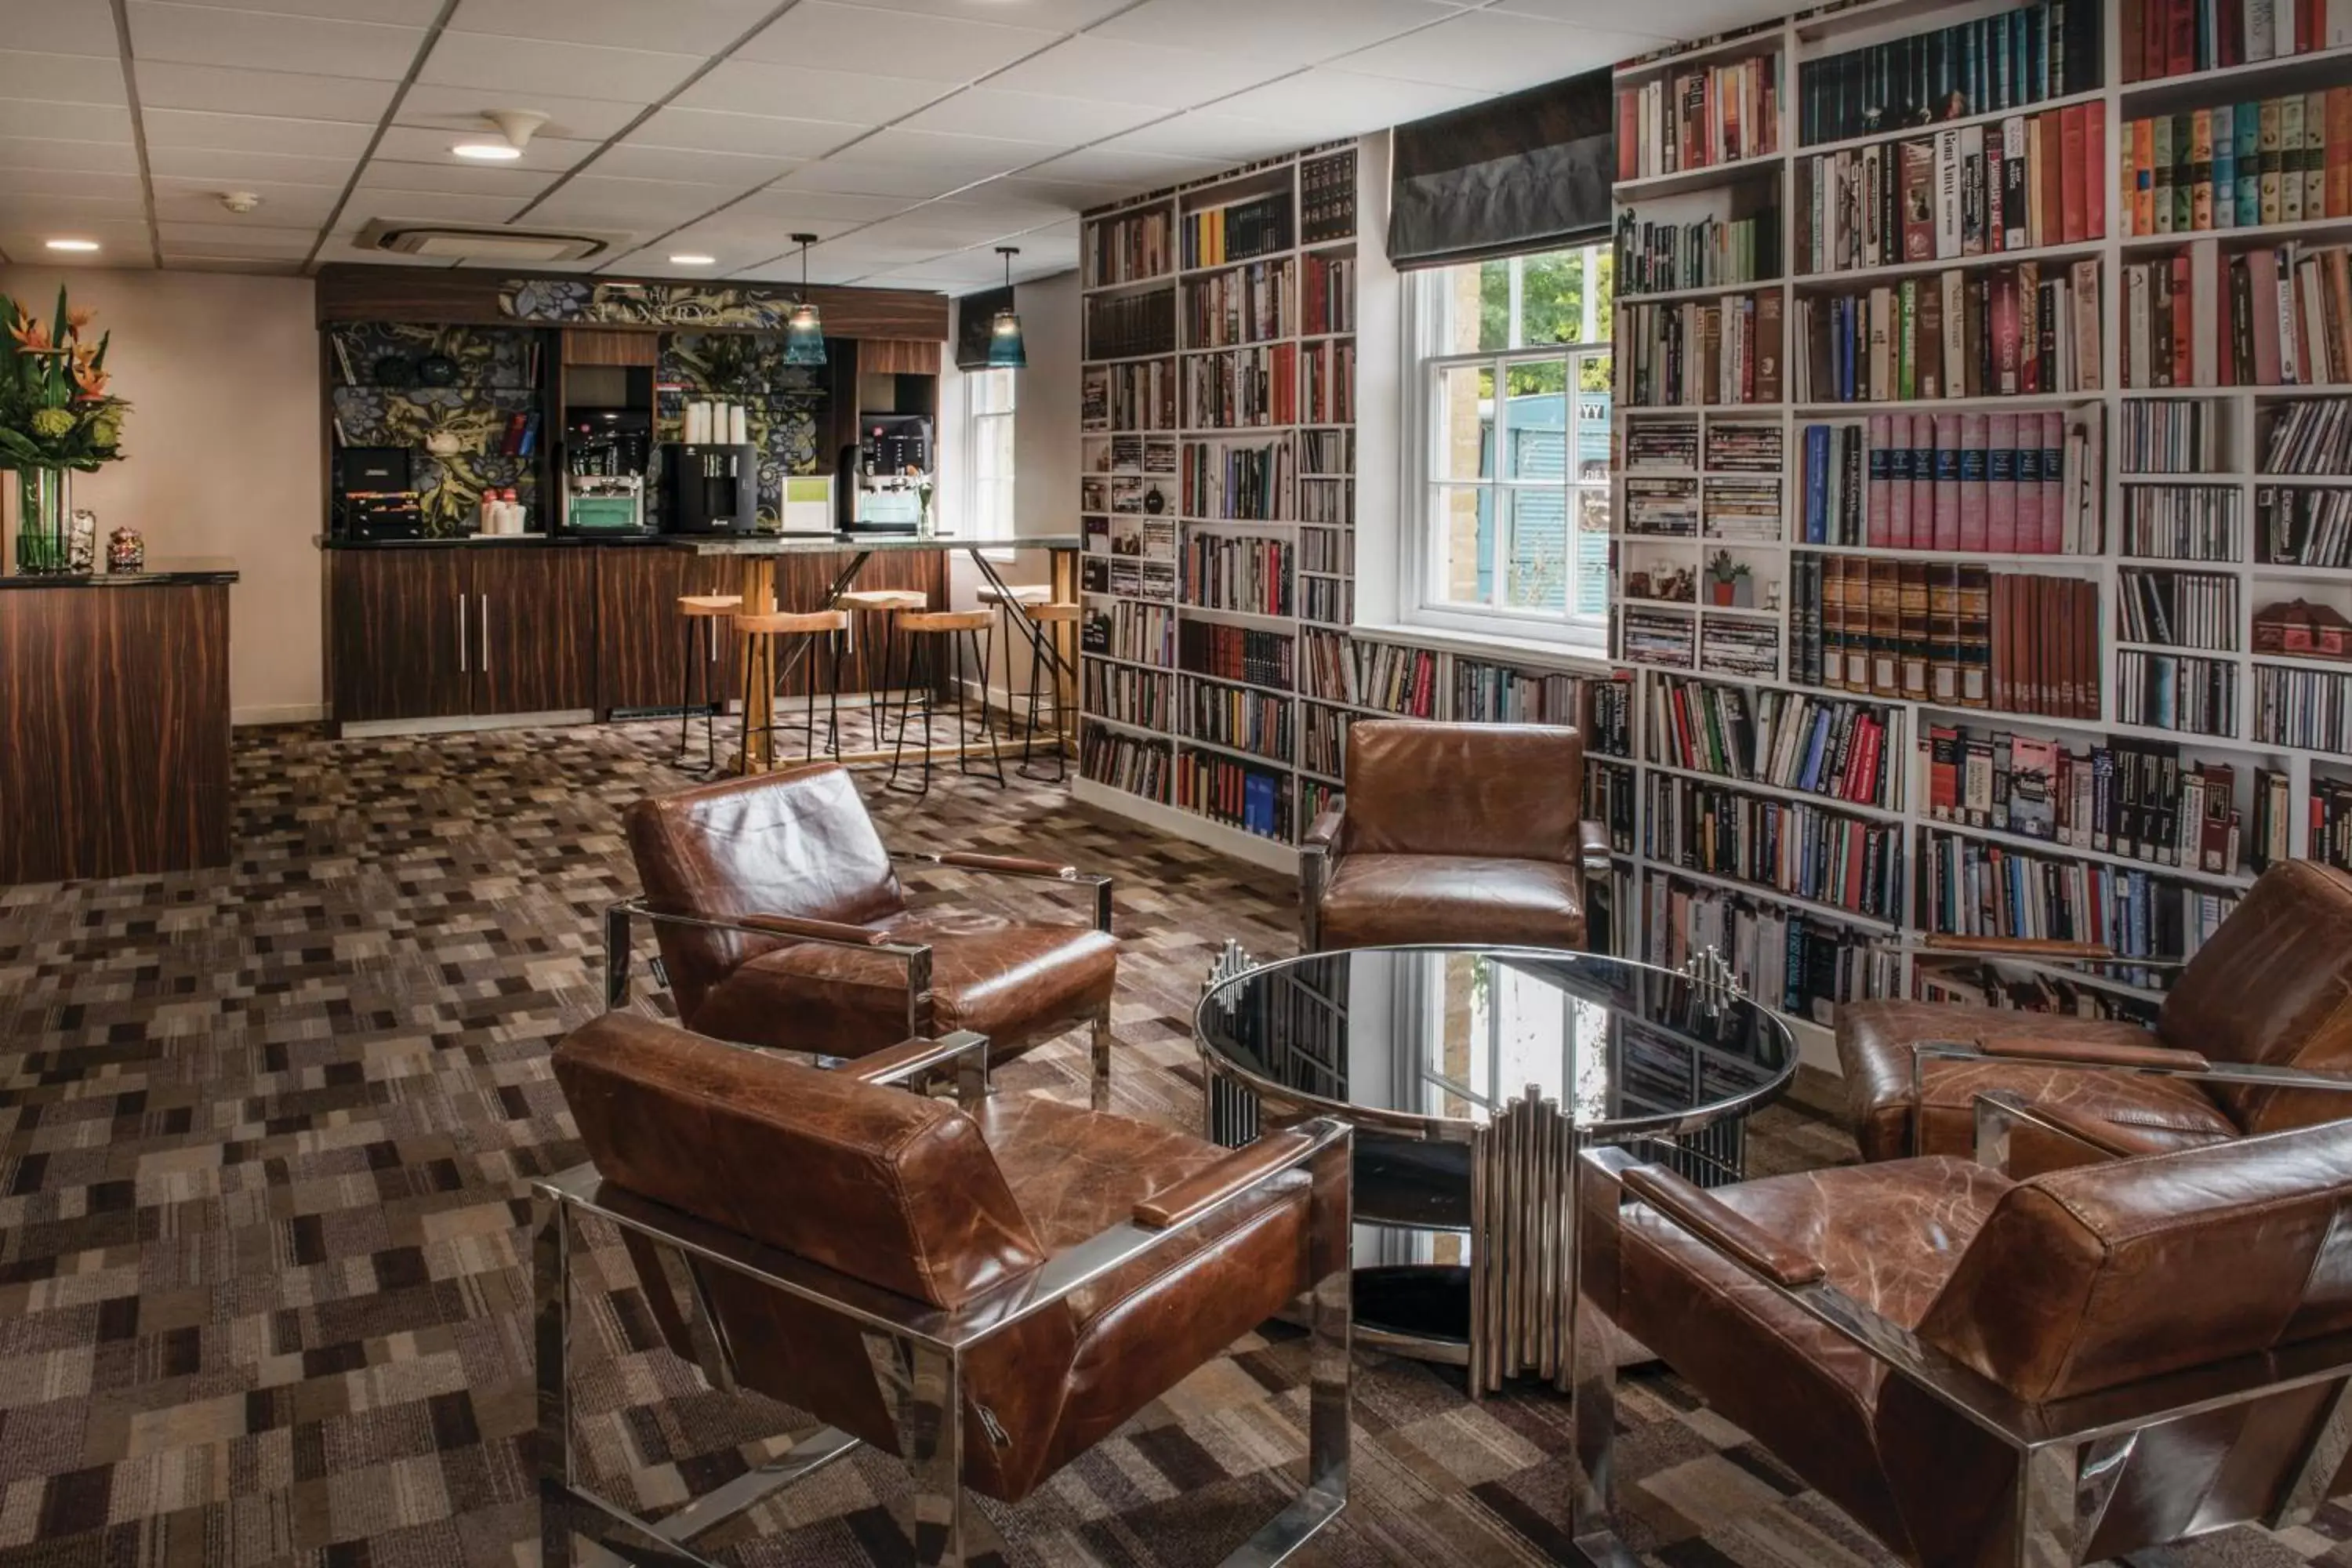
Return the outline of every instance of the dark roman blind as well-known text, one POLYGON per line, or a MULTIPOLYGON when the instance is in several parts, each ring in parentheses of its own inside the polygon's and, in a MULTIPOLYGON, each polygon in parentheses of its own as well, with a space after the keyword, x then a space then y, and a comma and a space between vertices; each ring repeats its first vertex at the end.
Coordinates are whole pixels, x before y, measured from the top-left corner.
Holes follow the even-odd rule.
POLYGON ((957 299, 953 361, 959 369, 967 371, 987 369, 993 319, 999 311, 1014 308, 1013 289, 1003 286, 957 299))
POLYGON ((1388 254, 1399 268, 1424 268, 1605 240, 1612 232, 1612 184, 1616 169, 1612 72, 1603 68, 1398 127, 1394 132, 1388 254))

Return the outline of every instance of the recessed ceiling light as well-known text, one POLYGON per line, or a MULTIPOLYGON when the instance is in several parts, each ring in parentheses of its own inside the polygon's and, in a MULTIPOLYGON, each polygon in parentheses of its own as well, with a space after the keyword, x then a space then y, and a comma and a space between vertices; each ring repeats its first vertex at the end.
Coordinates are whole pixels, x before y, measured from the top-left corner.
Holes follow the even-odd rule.
POLYGON ((52 250, 68 252, 96 252, 100 248, 100 242, 80 238, 53 238, 46 241, 47 247, 52 250))
POLYGON ((670 254, 668 260, 672 265, 688 266, 707 266, 715 264, 715 258, 709 255, 695 253, 670 254))
POLYGON ((457 156, 472 160, 490 162, 517 160, 522 156, 522 148, 504 142, 477 142, 456 144, 451 151, 457 156))

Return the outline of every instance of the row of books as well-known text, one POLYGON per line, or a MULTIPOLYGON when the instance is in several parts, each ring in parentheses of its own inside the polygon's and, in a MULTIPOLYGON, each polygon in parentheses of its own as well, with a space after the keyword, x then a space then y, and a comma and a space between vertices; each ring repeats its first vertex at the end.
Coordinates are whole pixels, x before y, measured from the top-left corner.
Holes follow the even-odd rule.
POLYGON ((2135 237, 2232 229, 2352 216, 2352 86, 2134 120, 2124 127, 2123 204, 2126 235, 2135 237))
POLYGON ((1186 355, 1182 363, 1185 416, 1188 427, 1195 429, 1238 428, 1297 423, 1298 345, 1289 342, 1186 355))
POLYGON ((2217 736, 2234 734, 2239 672, 2235 660, 2125 649, 2117 655, 2115 715, 2117 721, 2152 728, 2217 736))
POLYGON ((2162 985, 2166 976, 2129 963, 2131 958, 2175 960, 2195 952, 2237 902, 2233 896, 2169 881, 2148 870, 2052 858, 1931 830, 1926 834, 1920 867, 1920 925, 1939 934, 2077 941, 2103 943, 2126 961, 2111 971, 2119 978, 2154 989, 2162 985))
POLYGON ((2118 571, 2120 635, 2126 641, 2214 651, 2231 651, 2238 646, 2238 580, 2234 576, 2127 567, 2118 571))
POLYGON ((2319 489, 2265 486, 2257 489, 2255 503, 2257 537, 2262 542, 2262 558, 2265 563, 2340 569, 2352 567, 2352 489, 2319 489))
POLYGON ((1615 284, 1620 297, 1759 281, 1779 276, 1780 261, 1779 207, 1769 205, 1754 215, 1730 219, 1711 216, 1688 223, 1644 221, 1629 208, 1620 213, 1616 236, 1615 284))
POLYGON ((2352 675, 2259 663, 2254 666, 2253 739, 2257 742, 2342 754, 2352 754, 2352 675))
POLYGON ((1309 577, 1301 579, 1299 613, 1302 619, 1345 627, 1352 622, 1354 604, 1353 582, 1345 580, 1309 577))
POLYGON ((1688 670, 1696 666, 1696 620, 1691 615, 1642 607, 1637 602, 1628 602, 1620 608, 1620 644, 1618 657, 1628 662, 1688 670))
POLYGON ((1172 770, 1172 746, 1166 741, 1138 737, 1090 724, 1085 728, 1079 767, 1083 777, 1163 804, 1169 802, 1172 770))
POLYGON ((1166 275, 1175 269, 1171 214, 1164 207, 1154 207, 1124 216, 1108 218, 1086 225, 1084 284, 1089 287, 1136 282, 1166 275))
POLYGON ((1180 426, 1177 365, 1171 360, 1149 360, 1138 363, 1084 366, 1081 378, 1081 428, 1088 430, 1176 430, 1180 426))
POLYGON ((2265 247, 2224 256, 2213 241, 2195 241, 2171 257, 2126 264, 2123 274, 2126 305, 2123 384, 2129 388, 2159 390, 2221 385, 2305 385, 2352 381, 2352 260, 2345 247, 2265 247))
POLYGON ((1286 699, 1273 698, 1244 688, 1192 682, 1183 701, 1187 721, 1186 735, 1192 739, 1248 752, 1278 763, 1289 763, 1292 748, 1293 704, 1286 699))
POLYGON ((1643 831, 1644 854, 1653 860, 1771 889, 1877 921, 1899 920, 1902 881, 1902 828, 1896 824, 1869 821, 1808 804, 1748 795, 1733 788, 1654 773, 1648 780, 1643 831))
POLYGON ((2344 0, 2121 0, 2119 41, 2124 81, 2130 83, 2242 65, 2352 43, 2352 6, 2344 0))
POLYGON ((1717 165, 1769 155, 1778 150, 1779 56, 1769 55, 1681 71, 1616 92, 1617 179, 1623 181, 1717 165))
POLYGON ((1250 628, 1186 619, 1179 628, 1176 662, 1184 672, 1238 681, 1283 691, 1295 688, 1296 639, 1287 635, 1262 628, 1250 628))
MULTIPOLYGON (((1347 528, 1354 519, 1354 480, 1343 478, 1310 477, 1303 473, 1298 481, 1297 516, 1299 521, 1347 528)), ((1308 569, 1318 569, 1308 563, 1308 569)))
POLYGON ((1107 606, 1090 605, 1081 627, 1081 650, 1136 663, 1166 668, 1175 663, 1176 616, 1171 607, 1117 599, 1107 606))
POLYGON ((1709 478, 1704 481, 1705 534, 1711 539, 1745 542, 1778 542, 1781 538, 1782 512, 1780 485, 1778 479, 1727 479, 1709 478))
POLYGON ((2286 407, 2267 411, 2268 426, 2263 440, 2261 472, 2271 475, 2341 477, 2352 471, 2352 397, 2301 400, 2286 407))
POLYGON ((2048 411, 1873 415, 1864 422, 1806 426, 1801 542, 1893 549, 2096 555, 2104 549, 2102 426, 2095 415, 2048 411))
POLYGON ((1181 258, 1185 268, 1222 266, 1291 248, 1291 196, 1286 191, 1184 216, 1181 231, 1181 258))
POLYGON ((1352 475, 1355 469, 1356 443, 1354 428, 1318 429, 1300 432, 1298 442, 1302 473, 1311 475, 1352 475))
POLYGON ((1299 192, 1302 243, 1311 245, 1350 237, 1356 233, 1356 162, 1351 148, 1317 158, 1302 160, 1299 165, 1299 192))
POLYGON ((1624 480, 1622 531, 1629 535, 1668 538, 1689 538, 1697 536, 1700 515, 1698 483, 1694 479, 1634 477, 1624 480))
POLYGON ((1096 661, 1084 661, 1082 687, 1083 710, 1086 713, 1148 729, 1165 728, 1171 716, 1174 684, 1172 677, 1096 661))
POLYGON ((1643 420, 1629 428, 1624 435, 1626 462, 1630 472, 1648 468, 1695 468, 1699 465, 1700 434, 1697 418, 1643 420))
POLYGON ((1186 750, 1175 758, 1175 804, 1208 818, 1265 837, 1286 842, 1290 837, 1289 776, 1234 760, 1186 750))
POLYGON ((1780 672, 1780 631, 1776 620, 1766 618, 1742 618, 1722 614, 1710 614, 1700 626, 1698 668, 1712 673, 1739 678, 1777 679, 1780 672))
POLYGON ((1614 346, 1618 399, 1631 406, 1775 404, 1781 398, 1782 301, 1778 291, 1676 304, 1621 304, 1618 334, 1614 346))
POLYGON ((1706 468, 1712 473, 1779 474, 1783 463, 1783 432, 1779 425, 1757 425, 1716 421, 1709 425, 1706 441, 1706 468))
POLYGON ((2077 751, 2047 738, 1937 724, 1929 729, 1929 815, 1932 819, 2041 839, 2061 846, 2221 875, 2235 872, 2240 863, 2234 773, 2229 764, 2188 763, 2169 743, 2114 739, 2077 751))
POLYGON ((1327 573, 1352 577, 1354 574, 1354 537, 1352 532, 1337 527, 1318 527, 1301 530, 1298 538, 1298 563, 1302 572, 1327 573))
POLYGON ((1305 703, 1299 766, 1305 770, 1335 778, 1342 776, 1346 753, 1346 738, 1355 716, 1344 710, 1305 703))
POLYGON ((1080 559, 1082 592, 1090 595, 1116 595, 1166 603, 1174 600, 1176 584, 1173 562, 1137 559, 1132 556, 1108 558, 1090 554, 1080 559))
POLYGON ((2128 557, 2212 563, 2236 562, 2242 559, 2239 538, 2242 493, 2235 486, 2126 487, 2120 532, 2122 553, 2128 557))
POLYGON ((1173 352, 1176 346, 1176 304, 1173 290, 1164 289, 1138 294, 1089 297, 1085 305, 1087 358, 1113 359, 1173 352))
POLYGON ((1289 442, 1278 440, 1261 446, 1195 444, 1186 447, 1182 466, 1182 512, 1188 518, 1226 521, 1269 521, 1285 517, 1296 468, 1289 442))
POLYGON ((1822 154, 1801 161, 1796 269, 1801 276, 1956 258, 2101 239, 2105 234, 2105 113, 2097 105, 2079 105, 1822 154))
MULTIPOLYGON (((2310 783, 2306 828, 2308 858, 2344 869, 2352 870, 2352 783, 2315 774, 2310 783)), ((2266 773, 2265 782, 2275 781, 2275 808, 2258 818, 2265 826, 2275 823, 2274 836, 2260 839, 2267 855, 2274 847, 2276 859, 2286 858, 2285 819, 2290 782, 2284 774, 2266 773)), ((2258 795, 2258 803, 2266 806, 2273 801, 2273 791, 2267 789, 2258 795)))
POLYGON ((1792 557, 1794 589, 1790 633, 1791 677, 1798 682, 1884 697, 2063 718, 2096 718, 2100 710, 2098 584, 2092 580, 1994 572, 1989 567, 1801 552, 1792 557))
POLYGON ((1353 425, 1355 418, 1356 344, 1352 338, 1338 338, 1306 343, 1301 363, 1300 380, 1305 421, 1318 425, 1353 425))
POLYGON ((1304 258, 1303 303, 1300 331, 1309 334, 1352 332, 1356 325, 1356 262, 1352 257, 1309 255, 1304 258))
POLYGON ((1923 952, 1914 963, 1914 994, 1916 999, 1940 1004, 2131 1022, 2146 1027, 2153 1022, 2158 1005, 2137 997, 2101 990, 2059 973, 2022 970, 2015 966, 1923 952))
POLYGON ((1795 399, 1801 403, 1899 401, 2095 391, 2101 385, 2100 263, 2086 259, 2067 268, 2043 268, 2034 263, 1904 280, 1850 294, 1801 296, 1796 302, 1795 399))
POLYGON ((2225 411, 2217 405, 2193 399, 2135 400, 2121 405, 2116 433, 2116 462, 2123 474, 2197 474, 2216 472, 2227 468, 2220 454, 2225 411))
POLYGON ((1675 767, 1892 810, 1899 805, 1902 763, 1900 710, 1760 688, 1751 693, 1742 687, 1684 679, 1663 678, 1651 682, 1650 755, 1675 767))
POLYGON ((1397 645, 1349 639, 1338 673, 1338 685, 1323 687, 1318 694, 1404 717, 1431 719, 1442 717, 1441 657, 1433 651, 1397 645))
POLYGON ((1194 531, 1184 540, 1180 564, 1184 602, 1192 605, 1278 616, 1291 614, 1293 585, 1293 545, 1286 541, 1194 531))
POLYGON ((1808 145, 1863 136, 1896 126, 1923 125, 2015 108, 2075 94, 2099 86, 2102 66, 2101 0, 2043 0, 2011 10, 1804 62, 1799 69, 1801 144, 1808 145))
POLYGON ((1293 335, 1299 304, 1294 263, 1288 259, 1260 262, 1188 280, 1183 286, 1183 310, 1187 348, 1219 348, 1293 335))
POLYGON ((1890 945, 1858 941, 1854 931, 1833 921, 1722 889, 1696 887, 1664 871, 1649 874, 1645 896, 1647 963, 1677 970, 1700 952, 1713 951, 1729 963, 1747 993, 1782 1011, 1829 1026, 1838 1004, 1899 994, 1901 953, 1890 945))

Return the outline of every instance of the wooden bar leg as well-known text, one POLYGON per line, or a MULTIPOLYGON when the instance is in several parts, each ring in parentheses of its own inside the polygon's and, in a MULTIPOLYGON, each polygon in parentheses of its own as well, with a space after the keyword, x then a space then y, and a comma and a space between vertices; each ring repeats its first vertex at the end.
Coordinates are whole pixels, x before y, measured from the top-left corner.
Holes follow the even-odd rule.
MULTIPOLYGON (((763 671, 747 648, 741 675, 743 687, 745 752, 744 773, 767 772, 773 760, 774 697, 772 665, 763 671)), ((742 615, 772 614, 775 609, 773 558, 748 555, 742 556, 740 586, 743 603, 742 615)))

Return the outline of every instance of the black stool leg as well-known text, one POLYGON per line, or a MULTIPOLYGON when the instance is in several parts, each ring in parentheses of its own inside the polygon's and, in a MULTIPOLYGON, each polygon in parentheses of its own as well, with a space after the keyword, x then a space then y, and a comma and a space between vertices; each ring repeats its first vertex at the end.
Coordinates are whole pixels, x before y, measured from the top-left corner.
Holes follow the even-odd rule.
POLYGON ((828 753, 837 761, 842 753, 838 703, 841 668, 840 650, 844 632, 828 632, 826 636, 831 657, 827 679, 828 712, 828 753))
MULTIPOLYGON (((709 777, 718 772, 715 735, 716 710, 723 704, 723 696, 713 696, 716 625, 714 620, 706 627, 702 683, 706 725, 706 758, 703 775, 709 777)), ((689 665, 694 656, 689 647, 689 665)))
MULTIPOLYGON (((990 748, 994 769, 994 781, 999 789, 1005 787, 1002 753, 992 721, 987 679, 992 653, 993 631, 992 627, 984 642, 982 631, 974 630, 961 635, 970 642, 981 670, 980 724, 990 748)), ((968 710, 961 706, 961 642, 957 642, 959 721, 959 773, 969 777, 971 773, 969 742, 970 721, 968 710)))
POLYGON ((687 759, 692 705, 695 630, 694 617, 683 616, 685 657, 681 671, 680 732, 674 765, 683 769, 687 759))
POLYGON ((924 733, 920 784, 909 788, 898 783, 919 677, 929 675, 929 659, 924 636, 911 633, 907 637, 897 733, 894 741, 892 769, 884 787, 919 796, 926 795, 930 786, 931 716, 932 703, 927 688, 923 703, 924 733))

